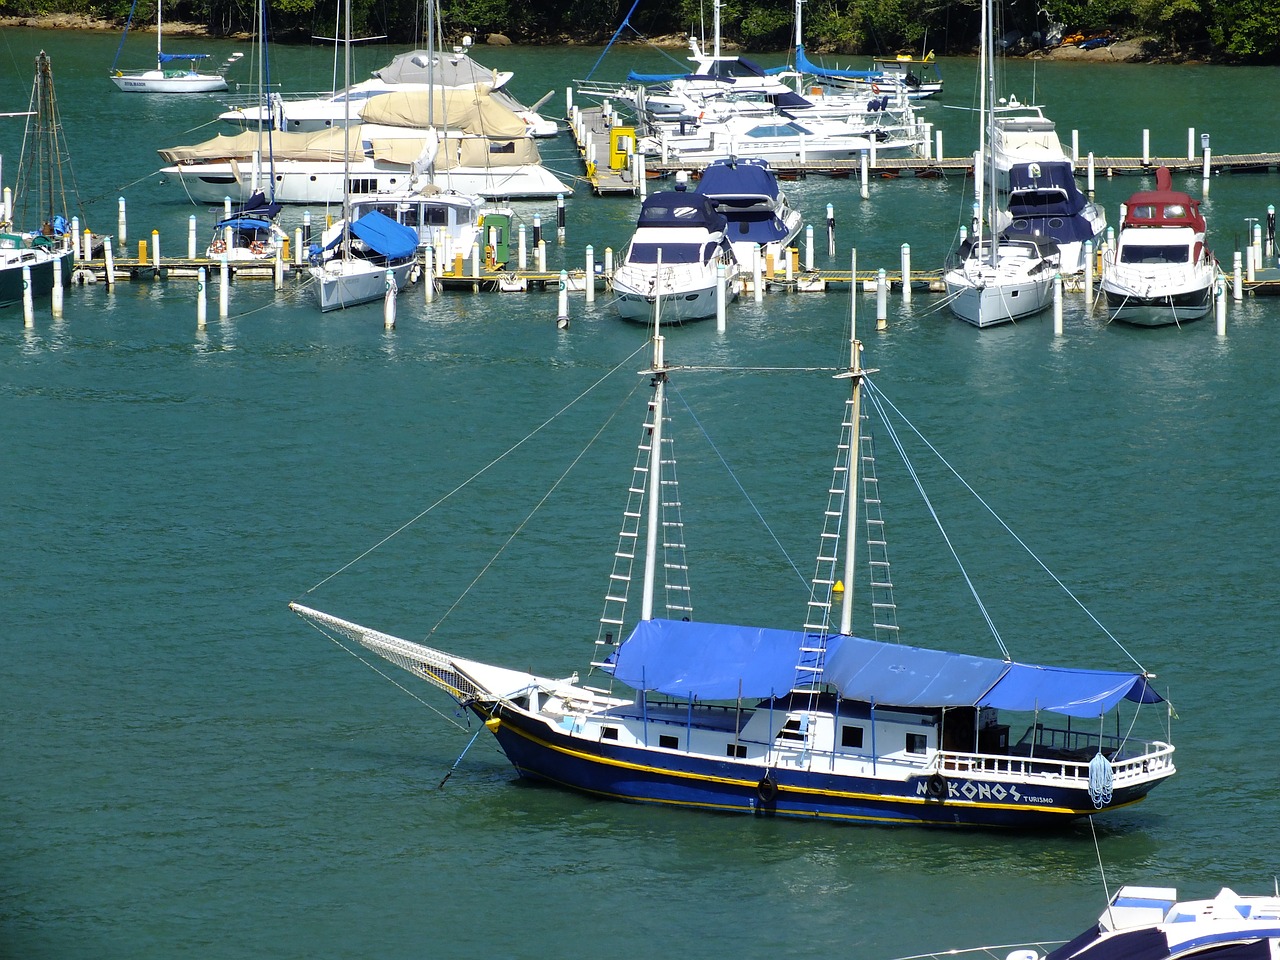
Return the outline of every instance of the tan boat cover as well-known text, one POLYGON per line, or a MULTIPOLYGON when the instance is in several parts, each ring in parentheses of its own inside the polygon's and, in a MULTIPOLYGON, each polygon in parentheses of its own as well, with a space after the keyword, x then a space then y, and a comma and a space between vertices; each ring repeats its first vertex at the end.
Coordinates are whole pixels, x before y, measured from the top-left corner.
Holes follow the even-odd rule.
MULTIPOLYGON (((310 133, 272 132, 269 139, 255 131, 245 131, 231 136, 219 135, 200 144, 165 148, 158 151, 161 157, 169 163, 227 159, 250 160, 254 152, 261 151, 263 156, 267 155, 269 144, 271 153, 277 160, 326 160, 339 161, 343 160, 344 134, 342 129, 335 128, 310 133)), ((351 127, 349 159, 359 161, 363 156, 358 125, 351 127)), ((422 149, 419 141, 418 152, 422 149)))
POLYGON ((437 89, 433 91, 399 91, 371 97, 361 110, 363 122, 393 126, 427 128, 429 113, 436 128, 482 136, 501 138, 525 137, 528 133, 524 121, 510 109, 494 100, 489 94, 489 87, 472 90, 437 89))
POLYGON ((447 170, 462 167, 490 168, 542 163, 540 154, 534 141, 525 137, 508 140, 496 140, 482 137, 468 138, 447 137, 442 139, 436 155, 435 166, 436 170, 447 170))

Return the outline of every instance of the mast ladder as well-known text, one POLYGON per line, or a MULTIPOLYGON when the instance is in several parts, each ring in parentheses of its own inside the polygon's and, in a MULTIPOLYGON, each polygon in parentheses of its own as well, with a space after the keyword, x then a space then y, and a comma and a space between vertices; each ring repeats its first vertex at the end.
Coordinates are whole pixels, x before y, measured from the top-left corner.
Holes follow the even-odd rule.
POLYGON ((853 431, 853 402, 851 398, 845 401, 845 410, 824 519, 804 629, 806 636, 800 647, 793 693, 815 693, 822 684, 827 637, 830 631, 830 619, 833 602, 833 590, 838 578, 841 559, 840 547, 852 457, 853 431))
POLYGON ((870 578, 871 619, 876 640, 897 642, 899 634, 882 509, 875 469, 875 456, 874 437, 865 428, 861 434, 859 455, 860 459, 863 500, 863 517, 865 526, 870 578))

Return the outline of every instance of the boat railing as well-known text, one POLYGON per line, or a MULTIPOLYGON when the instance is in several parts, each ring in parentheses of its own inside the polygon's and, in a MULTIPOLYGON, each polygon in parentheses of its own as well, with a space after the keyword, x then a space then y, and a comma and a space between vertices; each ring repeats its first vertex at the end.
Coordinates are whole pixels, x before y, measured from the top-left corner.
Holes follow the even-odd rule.
POLYGON ((1037 725, 1034 748, 1025 743, 1013 745, 1009 754, 941 752, 937 755, 937 769, 944 774, 984 774, 998 776, 1045 778, 1055 780, 1074 780, 1088 782, 1090 775, 1090 761, 1100 752, 1109 760, 1115 782, 1131 779, 1146 779, 1172 770, 1173 745, 1159 741, 1147 741, 1084 733, 1060 728, 1047 728, 1037 725))

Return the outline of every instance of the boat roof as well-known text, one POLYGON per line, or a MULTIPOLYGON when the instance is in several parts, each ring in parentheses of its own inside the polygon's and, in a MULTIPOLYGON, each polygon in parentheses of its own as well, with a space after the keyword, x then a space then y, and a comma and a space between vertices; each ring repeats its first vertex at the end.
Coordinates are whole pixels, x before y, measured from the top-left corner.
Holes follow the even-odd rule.
POLYGON ((710 231, 723 232, 726 222, 724 215, 717 211, 709 198, 700 194, 680 191, 666 191, 650 195, 643 203, 637 222, 638 228, 669 227, 700 227, 710 231))
POLYGON ((436 51, 433 65, 428 50, 416 49, 395 56, 388 65, 372 72, 374 76, 389 84, 426 84, 430 82, 446 87, 469 87, 484 84, 496 89, 504 84, 513 75, 508 72, 502 73, 478 63, 466 54, 449 54, 436 51))
MULTIPOLYGON (((1035 665, 883 642, 843 635, 827 636, 822 678, 846 698, 885 706, 924 708, 983 706, 1028 712, 1036 710, 1081 717, 1098 717, 1125 699, 1145 704, 1162 700, 1143 674, 1035 665)), ((804 632, 709 623, 655 619, 640 622, 610 660, 614 676, 635 689, 710 700, 777 696, 795 686, 801 649, 815 647, 817 638, 804 632)))
POLYGON ((781 194, 777 179, 766 160, 755 158, 715 160, 704 169, 696 188, 696 193, 721 203, 774 201, 781 194))
POLYGON ((1156 174, 1156 190, 1136 192, 1127 202, 1123 227, 1188 227, 1202 233, 1206 230, 1205 218, 1199 213, 1199 201, 1184 192, 1172 190, 1172 173, 1165 167, 1160 167, 1156 174))

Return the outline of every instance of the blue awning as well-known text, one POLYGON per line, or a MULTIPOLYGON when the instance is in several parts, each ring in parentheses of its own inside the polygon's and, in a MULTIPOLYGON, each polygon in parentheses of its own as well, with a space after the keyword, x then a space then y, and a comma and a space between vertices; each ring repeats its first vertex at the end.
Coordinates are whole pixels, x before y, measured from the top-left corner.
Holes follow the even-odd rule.
POLYGON ((350 231, 374 251, 390 259, 401 259, 415 254, 418 246, 418 233, 413 229, 403 225, 375 210, 369 212, 351 223, 350 231))
MULTIPOLYGON (((1125 699, 1145 704, 1161 700, 1142 674, 1039 666, 837 635, 827 638, 824 677, 844 698, 890 706, 926 708, 966 706, 985 706, 1018 711, 1044 711, 1080 717, 1097 717, 1125 699)), ((796 683, 797 667, 813 666, 817 654, 801 652, 816 645, 815 638, 798 631, 666 620, 642 621, 610 660, 615 677, 633 688, 710 701, 782 695, 796 683)))
POLYGON ((799 44, 796 48, 796 67, 798 71, 818 77, 841 79, 876 79, 885 78, 882 70, 827 69, 820 67, 810 62, 805 55, 803 46, 799 44))

